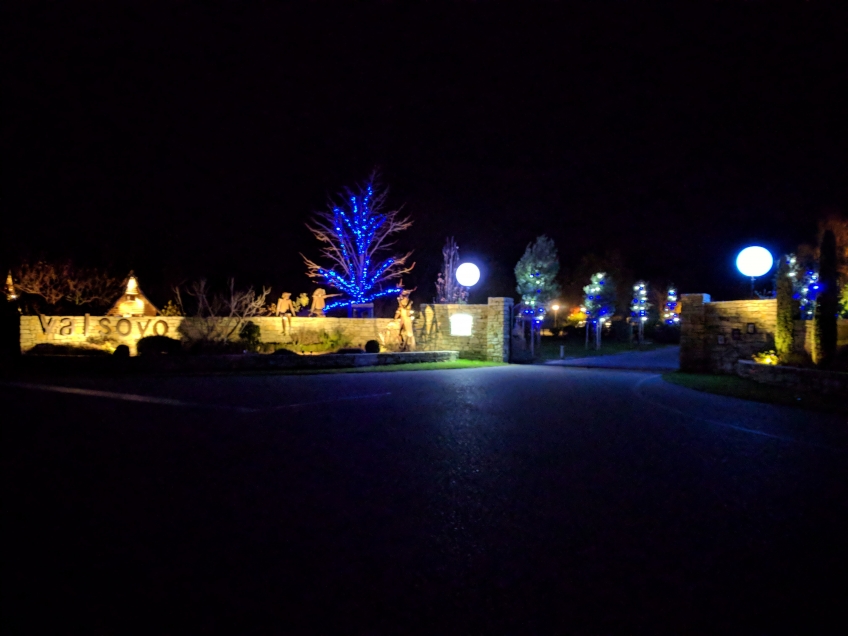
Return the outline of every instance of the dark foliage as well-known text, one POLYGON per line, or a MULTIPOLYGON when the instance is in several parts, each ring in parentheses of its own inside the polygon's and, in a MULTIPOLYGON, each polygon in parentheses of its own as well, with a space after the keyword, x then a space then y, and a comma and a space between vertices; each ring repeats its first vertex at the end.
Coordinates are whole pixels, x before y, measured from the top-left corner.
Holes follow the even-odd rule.
POLYGON ((365 349, 354 347, 345 347, 347 348, 342 348, 335 352, 339 354, 353 354, 366 353, 365 349))
POLYGON ((787 259, 783 258, 777 271, 777 322, 775 336, 775 344, 776 352, 781 360, 786 359, 792 352, 794 344, 794 316, 796 312, 796 303, 793 299, 793 283, 789 275, 790 271, 787 259))
POLYGON ((137 347, 137 351, 139 355, 177 355, 183 352, 181 344, 178 340, 164 336, 155 335, 145 337, 139 340, 137 347))
POLYGON ((120 344, 122 345, 118 345, 112 355, 118 358, 128 358, 130 355, 130 351, 128 346, 124 344, 120 344))
POLYGON ((817 299, 817 309, 815 321, 815 361, 817 365, 826 366, 832 363, 836 353, 837 341, 837 321, 838 301, 837 278, 837 250, 835 236, 831 230, 826 230, 823 236, 820 251, 819 278, 822 290, 817 299))
POLYGON ((242 328, 240 332, 240 337, 244 343, 246 349, 255 352, 259 350, 260 344, 261 330, 259 326, 251 321, 248 321, 242 328))
POLYGON ((646 330, 646 337, 657 343, 666 344, 678 344, 680 341, 680 330, 679 326, 663 324, 655 325, 652 330, 646 330))
POLYGON ((370 340, 365 343, 365 353, 380 353, 380 343, 376 340, 370 340))

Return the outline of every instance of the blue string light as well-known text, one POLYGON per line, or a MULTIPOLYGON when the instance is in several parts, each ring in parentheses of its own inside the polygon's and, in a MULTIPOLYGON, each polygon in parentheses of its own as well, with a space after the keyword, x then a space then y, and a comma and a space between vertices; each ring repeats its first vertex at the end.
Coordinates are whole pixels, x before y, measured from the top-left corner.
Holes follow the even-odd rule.
POLYGON ((667 293, 667 297, 663 314, 663 318, 665 323, 672 326, 679 324, 678 301, 678 295, 674 286, 669 286, 667 293))
POLYGON ((318 268, 317 272, 323 278, 327 285, 337 289, 348 295, 350 299, 331 303, 325 306, 325 311, 354 304, 368 303, 379 297, 401 294, 402 288, 394 287, 384 290, 374 290, 382 275, 395 263, 395 259, 389 258, 373 267, 371 260, 372 243, 377 233, 386 221, 386 216, 372 212, 371 201, 373 194, 373 185, 368 183, 363 194, 350 196, 348 210, 337 207, 333 207, 333 228, 343 259, 347 265, 346 271, 341 272, 331 269, 318 268))

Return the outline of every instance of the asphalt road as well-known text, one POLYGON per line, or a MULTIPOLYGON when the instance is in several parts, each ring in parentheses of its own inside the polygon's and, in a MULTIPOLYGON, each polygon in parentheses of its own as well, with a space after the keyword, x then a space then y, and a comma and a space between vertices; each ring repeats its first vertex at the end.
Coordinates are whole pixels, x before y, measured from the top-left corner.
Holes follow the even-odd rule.
POLYGON ((641 370, 664 372, 679 370, 680 346, 664 346, 654 350, 625 352, 617 354, 559 360, 548 360, 545 364, 578 367, 641 370))
POLYGON ((3 621, 5 633, 471 633, 795 631, 844 631, 848 526, 848 423, 842 418, 700 394, 665 382, 650 373, 543 366, 513 366, 472 370, 311 376, 62 379, 62 391, 35 386, 0 386, 3 403, 3 621))

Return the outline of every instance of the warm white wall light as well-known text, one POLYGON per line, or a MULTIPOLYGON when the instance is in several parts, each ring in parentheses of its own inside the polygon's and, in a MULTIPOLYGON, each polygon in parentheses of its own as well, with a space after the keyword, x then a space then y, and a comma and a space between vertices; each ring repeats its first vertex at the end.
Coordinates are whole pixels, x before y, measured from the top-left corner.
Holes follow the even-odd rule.
POLYGON ((470 314, 461 314, 454 314, 450 316, 450 334, 453 336, 472 336, 473 318, 470 314))

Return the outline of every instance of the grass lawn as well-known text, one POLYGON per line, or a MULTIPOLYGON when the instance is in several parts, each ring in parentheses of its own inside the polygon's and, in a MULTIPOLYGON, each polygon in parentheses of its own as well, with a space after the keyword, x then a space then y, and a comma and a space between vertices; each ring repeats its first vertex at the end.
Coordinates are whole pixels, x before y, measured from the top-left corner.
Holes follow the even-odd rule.
POLYGON ((291 374, 300 375, 336 373, 358 373, 381 372, 416 371, 455 369, 468 369, 499 366, 506 366, 506 363, 486 361, 468 360, 460 359, 455 361, 411 363, 392 365, 384 365, 331 369, 311 369, 270 371, 275 374, 291 374))
POLYGON ((537 357, 544 359, 560 359, 560 345, 565 345, 565 359, 612 355, 635 351, 650 351, 667 346, 666 344, 658 344, 648 343, 640 345, 610 340, 603 340, 601 350, 594 350, 594 342, 590 340, 590 349, 585 349, 585 339, 568 338, 560 339, 543 336, 540 350, 537 357))
POLYGON ((819 394, 759 383, 752 380, 731 375, 719 375, 672 372, 663 375, 663 379, 671 383, 700 391, 760 402, 803 408, 820 411, 848 415, 848 405, 844 396, 819 394))
POLYGON ((420 371, 481 368, 485 367, 506 366, 507 363, 459 359, 455 361, 411 363, 357 367, 334 368, 292 369, 281 368, 277 369, 261 369, 230 371, 202 372, 177 372, 172 375, 214 375, 218 376, 267 375, 306 375, 329 374, 362 373, 379 373, 409 371, 420 371))

